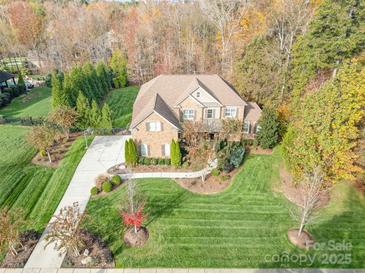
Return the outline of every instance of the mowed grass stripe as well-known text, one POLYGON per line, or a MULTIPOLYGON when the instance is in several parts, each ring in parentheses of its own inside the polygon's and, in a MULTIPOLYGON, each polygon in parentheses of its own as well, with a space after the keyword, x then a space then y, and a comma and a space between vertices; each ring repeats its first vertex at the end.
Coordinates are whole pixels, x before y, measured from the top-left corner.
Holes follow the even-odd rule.
MULTIPOLYGON (((248 157, 230 187, 220 194, 208 195, 201 195, 188 192, 173 181, 166 179, 154 179, 138 180, 138 184, 148 198, 146 209, 149 215, 147 224, 150 234, 150 238, 145 246, 140 248, 128 248, 122 244, 121 235, 123 228, 117 211, 125 191, 125 186, 109 195, 92 199, 87 208, 92 221, 85 224, 92 231, 102 236, 114 253, 118 266, 127 267, 253 267, 262 268, 282 266, 280 262, 274 262, 266 259, 287 252, 291 254, 305 254, 305 252, 297 249, 288 242, 286 233, 289 228, 297 226, 289 214, 289 208, 294 207, 280 194, 271 191, 272 183, 278 179, 278 169, 280 157, 277 151, 272 155, 256 155, 248 157)), ((309 228, 317 241, 325 242, 331 239, 346 239, 354 245, 352 252, 356 253, 350 266, 355 267, 364 267, 365 263, 359 259, 358 254, 363 254, 365 243, 365 221, 365 207, 364 198, 346 190, 351 186, 345 184, 344 189, 336 187, 334 191, 344 199, 338 208, 339 199, 332 200, 330 205, 323 209, 317 223, 309 228)), ((283 267, 320 267, 319 259, 315 264, 290 262, 283 267)), ((344 267, 343 265, 335 264, 330 267, 344 267)))
POLYGON ((31 129, 27 127, 4 125, 0 125, 0 155, 2 155, 0 162, 0 208, 8 207, 13 208, 21 208, 25 215, 29 221, 27 226, 41 231, 48 222, 59 202, 72 177, 75 170, 85 151, 84 146, 83 139, 76 140, 57 169, 42 167, 31 164, 31 160, 36 152, 26 141, 26 134, 31 129))

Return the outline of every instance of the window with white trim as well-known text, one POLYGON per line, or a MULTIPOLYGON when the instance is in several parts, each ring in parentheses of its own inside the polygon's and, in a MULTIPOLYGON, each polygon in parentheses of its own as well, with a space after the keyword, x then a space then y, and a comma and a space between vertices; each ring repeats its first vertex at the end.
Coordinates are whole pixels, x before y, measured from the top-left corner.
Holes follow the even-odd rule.
POLYGON ((245 134, 249 134, 250 130, 250 122, 248 121, 244 121, 243 127, 243 131, 245 134))
POLYGON ((226 107, 225 110, 225 117, 230 118, 235 118, 237 114, 237 108, 235 107, 226 107))
POLYGON ((207 109, 206 112, 206 117, 207 119, 211 119, 215 118, 215 110, 213 109, 207 109))
POLYGON ((168 157, 170 156, 170 144, 163 144, 162 147, 162 155, 168 157))
POLYGON ((194 118, 194 114, 195 114, 193 109, 186 109, 184 110, 183 111, 183 119, 186 120, 193 120, 194 118))
POLYGON ((262 127, 258 124, 257 123, 255 132, 256 134, 260 132, 261 128, 262 127))
POLYGON ((161 131, 161 123, 158 121, 151 121, 153 122, 148 122, 147 125, 147 131, 161 131))
POLYGON ((140 147, 140 152, 141 156, 148 156, 148 145, 146 144, 141 144, 140 147))
POLYGON ((197 91, 196 96, 198 99, 200 96, 200 91, 197 91))

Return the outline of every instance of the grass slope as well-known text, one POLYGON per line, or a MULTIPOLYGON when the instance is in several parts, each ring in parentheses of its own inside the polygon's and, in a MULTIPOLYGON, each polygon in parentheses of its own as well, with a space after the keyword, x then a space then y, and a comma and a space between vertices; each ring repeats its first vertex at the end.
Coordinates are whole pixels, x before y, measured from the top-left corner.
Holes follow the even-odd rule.
POLYGON ((69 150, 57 169, 36 166, 30 163, 30 162, 36 151, 25 141, 25 136, 29 129, 25 127, 11 126, 0 126, 0 194, 0 207, 22 208, 29 222, 29 226, 38 230, 42 230, 52 215, 64 193, 72 177, 75 170, 85 151, 84 146, 83 139, 76 140, 69 150))
POLYGON ((110 106, 112 113, 113 127, 124 128, 128 126, 132 118, 132 114, 133 104, 137 95, 139 88, 134 86, 118 89, 111 91, 107 98, 106 103, 110 106))
POLYGON ((0 110, 0 115, 6 116, 17 117, 29 117, 27 116, 35 117, 39 117, 47 115, 51 109, 51 89, 46 87, 42 87, 40 88, 36 88, 32 89, 29 93, 25 94, 13 99, 11 103, 7 106, 1 109, 0 110))
POLYGON ((338 256, 339 252, 330 250, 305 252, 297 249, 288 242, 286 234, 288 229, 296 225, 290 217, 288 208, 293 206, 280 194, 271 191, 272 183, 278 180, 278 167, 280 160, 278 153, 271 155, 257 155, 249 157, 229 188, 220 194, 206 196, 191 193, 179 187, 174 181, 166 179, 150 179, 138 180, 138 186, 148 195, 147 210, 149 216, 147 226, 150 233, 150 238, 145 246, 140 248, 128 248, 121 243, 122 228, 118 210, 121 199, 125 192, 125 186, 107 196, 94 198, 90 201, 87 208, 90 217, 84 225, 104 238, 113 251, 118 267, 238 267, 261 268, 284 267, 364 267, 365 235, 365 211, 364 198, 354 194, 354 190, 345 185, 333 190, 342 197, 342 207, 336 207, 337 202, 335 198, 328 207, 322 210, 322 219, 310 229, 318 241, 322 243, 331 240, 339 241, 346 239, 352 243, 351 260, 350 264, 341 264, 338 257, 335 263, 326 262, 323 254, 338 256), (314 257, 314 263, 310 263, 309 256, 314 257), (299 256, 304 256, 302 262, 298 261, 299 256), (286 256, 290 256, 291 260, 287 261, 286 256))

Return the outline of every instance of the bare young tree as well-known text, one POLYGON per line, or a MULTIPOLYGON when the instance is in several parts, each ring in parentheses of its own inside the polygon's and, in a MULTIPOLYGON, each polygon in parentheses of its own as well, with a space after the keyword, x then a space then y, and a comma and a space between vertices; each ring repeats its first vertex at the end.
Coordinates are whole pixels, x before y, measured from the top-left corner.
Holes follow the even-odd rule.
POLYGON ((15 257, 18 253, 17 250, 17 246, 22 245, 19 239, 21 226, 25 224, 25 222, 22 217, 23 216, 22 211, 18 209, 14 209, 11 211, 7 208, 0 209, 0 252, 6 252, 8 249, 15 257))
POLYGON ((315 210, 318 208, 318 204, 320 200, 321 195, 326 191, 323 184, 323 174, 320 168, 316 167, 311 173, 307 173, 304 177, 303 181, 301 182, 303 189, 304 196, 298 212, 291 212, 294 218, 299 221, 298 237, 300 237, 306 225, 310 224, 313 220, 315 210))
POLYGON ((84 215, 80 211, 79 205, 76 201, 72 206, 67 206, 61 209, 58 215, 53 216, 53 219, 50 224, 48 233, 45 238, 47 242, 46 246, 52 243, 55 243, 56 249, 61 252, 66 252, 74 256, 80 256, 80 249, 84 247, 85 243, 83 241, 80 236, 80 231, 79 224, 84 215))

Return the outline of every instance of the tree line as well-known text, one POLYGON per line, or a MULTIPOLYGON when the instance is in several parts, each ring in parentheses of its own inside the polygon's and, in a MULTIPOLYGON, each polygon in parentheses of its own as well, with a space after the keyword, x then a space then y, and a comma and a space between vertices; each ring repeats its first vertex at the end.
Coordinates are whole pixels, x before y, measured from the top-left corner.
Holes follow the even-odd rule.
POLYGON ((112 129, 111 112, 109 106, 103 102, 106 96, 112 88, 118 88, 127 86, 127 75, 125 58, 120 51, 116 51, 111 55, 109 66, 102 61, 100 61, 95 65, 88 62, 82 66, 75 66, 65 73, 58 71, 53 72, 51 79, 52 93, 52 105, 53 109, 62 108, 72 108, 76 110, 78 114, 78 118, 75 125, 80 129, 93 128, 112 129))

